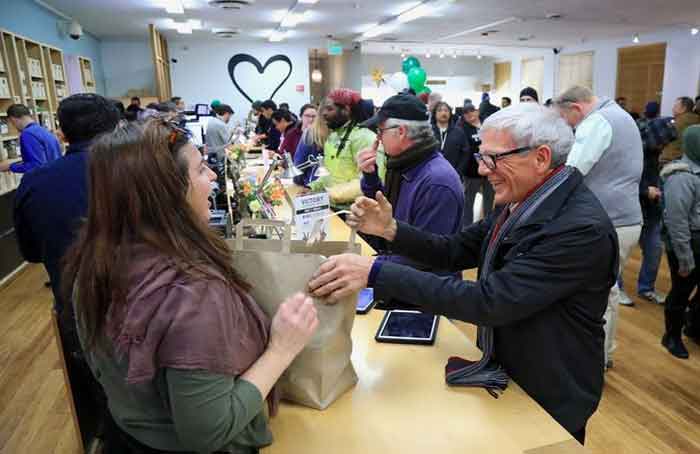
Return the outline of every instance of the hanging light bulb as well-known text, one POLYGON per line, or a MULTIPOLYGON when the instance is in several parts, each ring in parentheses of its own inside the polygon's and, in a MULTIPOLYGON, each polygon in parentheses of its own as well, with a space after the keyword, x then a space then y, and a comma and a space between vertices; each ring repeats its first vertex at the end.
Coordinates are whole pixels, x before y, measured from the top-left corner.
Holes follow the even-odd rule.
POLYGON ((691 29, 691 35, 695 36, 696 35, 700 32, 700 29, 699 29, 695 27, 691 29))
POLYGON ((428 59, 431 58, 431 54, 428 50, 428 52, 426 52, 425 57, 426 58, 428 59))
POLYGON ((442 50, 441 50, 439 55, 439 59, 440 57, 441 59, 445 57, 444 51, 442 50))
POLYGON ((635 34, 633 38, 633 42, 636 44, 640 42, 640 39, 638 34, 635 34))
POLYGON ((457 57, 457 52, 458 51, 454 50, 452 56, 453 59, 456 59, 457 57))
POLYGON ((317 54, 317 50, 315 48, 314 53, 314 66, 316 66, 316 68, 312 71, 311 76, 311 80, 315 83, 321 83, 323 79, 323 75, 321 71, 317 66, 318 60, 317 54))
POLYGON ((482 59, 482 56, 480 51, 478 51, 477 54, 477 59, 480 60, 482 59))
POLYGON ((402 51, 401 54, 401 58, 404 59, 406 58, 406 53, 402 51))

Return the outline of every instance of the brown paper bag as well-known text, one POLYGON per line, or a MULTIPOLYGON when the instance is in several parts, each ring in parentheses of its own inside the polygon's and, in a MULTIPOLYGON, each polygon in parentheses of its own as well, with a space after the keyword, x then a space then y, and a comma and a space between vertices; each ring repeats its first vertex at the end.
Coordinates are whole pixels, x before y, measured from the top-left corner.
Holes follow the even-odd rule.
MULTIPOLYGON (((353 230, 349 242, 324 241, 308 247, 305 241, 291 241, 291 227, 282 221, 245 219, 237 225, 235 240, 229 242, 233 252, 234 266, 252 286, 251 295, 271 319, 284 299, 297 292, 306 292, 308 281, 327 257, 347 252, 360 253, 360 246, 355 241, 355 234, 353 230), (252 225, 272 227, 284 232, 282 240, 247 239, 243 237, 243 227, 252 225)), ((357 382, 357 376, 351 362, 352 344, 351 333, 355 315, 355 305, 357 293, 333 305, 326 305, 322 300, 314 299, 320 324, 317 331, 310 342, 291 364, 278 382, 284 399, 306 406, 322 410, 326 408, 357 382)))

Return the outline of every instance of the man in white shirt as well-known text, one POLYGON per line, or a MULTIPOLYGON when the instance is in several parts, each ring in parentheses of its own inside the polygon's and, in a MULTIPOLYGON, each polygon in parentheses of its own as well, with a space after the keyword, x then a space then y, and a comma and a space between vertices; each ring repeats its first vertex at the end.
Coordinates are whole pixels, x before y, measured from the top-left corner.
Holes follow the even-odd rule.
MULTIPOLYGON (((575 167, 584 175, 584 182, 597 197, 606 211, 616 229, 619 245, 619 266, 622 273, 632 247, 637 243, 641 232, 642 214, 638 196, 643 163, 643 149, 639 131, 632 117, 612 100, 596 97, 590 89, 583 87, 573 87, 554 100, 554 106, 558 108, 562 116, 575 130, 575 143, 567 159, 567 165, 575 167)), ((611 290, 607 308, 605 330, 606 368, 612 367, 612 354, 616 347, 615 340, 619 304, 628 305, 634 304, 616 284, 611 290)))

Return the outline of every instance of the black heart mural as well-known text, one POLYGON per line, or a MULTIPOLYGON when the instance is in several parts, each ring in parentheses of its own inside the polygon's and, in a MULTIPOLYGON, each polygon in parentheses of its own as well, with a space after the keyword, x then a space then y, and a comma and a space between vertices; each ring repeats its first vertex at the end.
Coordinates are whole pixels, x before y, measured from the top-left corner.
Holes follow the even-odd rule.
POLYGON ((288 64, 288 72, 286 75, 267 99, 273 99, 278 90, 285 84, 290 77, 292 72, 292 62, 287 56, 279 54, 269 58, 263 66, 258 59, 251 55, 247 54, 236 54, 229 60, 228 67, 228 72, 233 83, 236 88, 246 99, 252 103, 255 101, 245 92, 236 79, 234 71, 236 66, 241 63, 247 62, 255 66, 259 74, 263 74, 269 65, 275 62, 280 61, 288 64))

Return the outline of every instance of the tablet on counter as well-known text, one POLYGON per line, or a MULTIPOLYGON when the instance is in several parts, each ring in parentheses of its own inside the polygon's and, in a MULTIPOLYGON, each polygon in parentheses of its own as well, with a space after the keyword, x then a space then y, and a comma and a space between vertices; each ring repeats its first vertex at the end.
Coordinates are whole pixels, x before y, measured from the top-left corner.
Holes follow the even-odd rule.
POLYGON ((375 337, 377 342, 416 344, 431 345, 435 342, 439 319, 439 317, 434 315, 412 310, 394 310, 386 312, 375 337))

